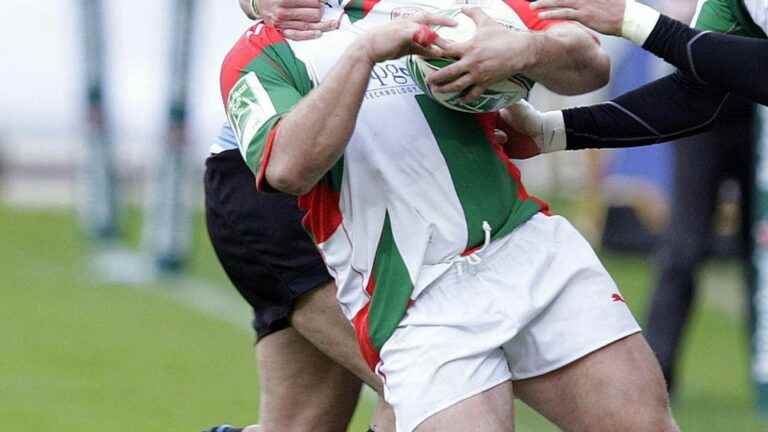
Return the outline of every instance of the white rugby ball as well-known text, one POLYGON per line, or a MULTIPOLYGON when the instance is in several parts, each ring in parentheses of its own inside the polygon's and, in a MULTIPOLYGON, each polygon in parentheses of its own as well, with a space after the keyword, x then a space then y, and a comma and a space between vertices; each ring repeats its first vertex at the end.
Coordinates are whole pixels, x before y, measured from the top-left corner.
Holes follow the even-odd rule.
MULTIPOLYGON (((468 102, 462 100, 470 88, 462 92, 446 93, 433 93, 427 84, 426 77, 432 72, 452 64, 456 60, 447 58, 427 59, 417 55, 409 55, 406 60, 407 67, 414 80, 424 93, 442 105, 451 109, 471 113, 494 112, 509 106, 527 97, 536 82, 521 74, 517 74, 491 86, 476 100, 468 102)), ((463 42, 471 39, 476 31, 476 26, 473 20, 462 12, 461 8, 452 8, 438 11, 432 13, 449 17, 458 22, 455 27, 435 26, 431 27, 441 37, 446 40, 456 42, 463 42)), ((489 7, 481 7, 484 12, 511 31, 529 31, 518 16, 508 5, 489 7)))

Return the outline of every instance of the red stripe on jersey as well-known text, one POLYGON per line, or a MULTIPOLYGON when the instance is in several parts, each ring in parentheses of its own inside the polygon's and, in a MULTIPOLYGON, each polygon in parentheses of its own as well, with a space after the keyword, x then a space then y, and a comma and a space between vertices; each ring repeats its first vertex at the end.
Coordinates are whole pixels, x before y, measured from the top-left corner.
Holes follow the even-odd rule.
POLYGON ((371 369, 371 370, 375 370, 376 366, 380 361, 380 357, 378 352, 371 341, 369 330, 369 313, 370 301, 358 312, 352 320, 358 342, 363 358, 371 369))
POLYGON ((507 5, 511 7, 529 29, 537 31, 542 31, 547 29, 556 24, 566 22, 562 20, 543 20, 539 18, 539 11, 531 8, 529 0, 504 0, 507 5))
POLYGON ((321 180, 310 192, 299 197, 298 203, 300 208, 307 210, 302 222, 305 228, 312 236, 315 242, 319 244, 327 241, 340 225, 342 220, 342 216, 339 206, 340 194, 336 191, 325 181, 321 180))
MULTIPOLYGON (((514 179, 518 188, 518 198, 522 201, 528 200, 536 202, 541 208, 541 212, 547 215, 551 215, 548 203, 534 196, 528 194, 522 182, 520 171, 505 152, 503 146, 495 141, 494 133, 496 123, 499 117, 498 113, 484 113, 475 115, 483 129, 488 141, 493 148, 497 156, 506 167, 508 172, 514 179)), ((461 255, 472 253, 470 249, 461 255)))
POLYGON ((362 9, 364 14, 367 15, 371 10, 380 0, 363 0, 363 2, 362 9))
POLYGON ((224 59, 220 74, 220 89, 225 108, 228 102, 229 92, 245 73, 245 69, 265 48, 285 41, 284 37, 276 28, 262 24, 256 24, 247 30, 240 38, 224 59))
POLYGON ((278 122, 270 131, 267 137, 260 164, 259 170, 256 176, 256 185, 257 191, 263 191, 265 183, 266 170, 269 162, 275 138, 280 124, 278 122))

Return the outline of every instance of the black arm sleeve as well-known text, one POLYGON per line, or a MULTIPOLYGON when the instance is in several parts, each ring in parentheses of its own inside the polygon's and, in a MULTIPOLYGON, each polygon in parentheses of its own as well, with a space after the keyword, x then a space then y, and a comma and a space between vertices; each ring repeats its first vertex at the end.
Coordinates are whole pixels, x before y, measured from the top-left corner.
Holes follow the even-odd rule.
POLYGON ((563 110, 567 137, 567 149, 572 150, 591 148, 615 148, 648 145, 693 135, 709 130, 730 96, 722 89, 701 83, 685 73, 677 72, 625 94, 609 102, 592 106, 563 110))
POLYGON ((695 30, 684 24, 662 15, 643 46, 647 50, 689 74, 699 81, 725 88, 737 95, 768 106, 768 39, 750 38, 695 30))

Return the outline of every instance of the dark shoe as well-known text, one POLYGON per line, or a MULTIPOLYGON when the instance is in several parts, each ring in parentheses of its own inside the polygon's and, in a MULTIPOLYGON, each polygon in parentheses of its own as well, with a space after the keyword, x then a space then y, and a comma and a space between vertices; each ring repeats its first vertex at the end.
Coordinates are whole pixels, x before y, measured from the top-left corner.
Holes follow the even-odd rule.
POLYGON ((244 428, 237 428, 233 426, 229 425, 219 425, 221 426, 216 426, 211 428, 204 431, 202 432, 242 432, 244 428))

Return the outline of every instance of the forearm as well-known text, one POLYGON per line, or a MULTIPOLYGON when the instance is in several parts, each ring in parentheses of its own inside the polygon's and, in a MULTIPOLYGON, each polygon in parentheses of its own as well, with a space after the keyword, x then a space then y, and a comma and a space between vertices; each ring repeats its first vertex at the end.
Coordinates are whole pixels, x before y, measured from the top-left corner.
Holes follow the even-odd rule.
POLYGON ((643 48, 662 58, 680 69, 689 73, 699 81, 726 88, 738 95, 762 104, 768 104, 768 83, 765 79, 768 74, 768 40, 751 38, 700 31, 665 16, 660 16, 652 31, 644 43, 643 48))
POLYGON ((373 64, 364 53, 362 49, 355 44, 348 49, 322 84, 312 91, 294 107, 292 111, 280 121, 266 172, 266 179, 272 187, 284 192, 300 195, 309 191, 317 182, 338 160, 343 153, 354 129, 357 117, 369 79, 373 64))
POLYGON ((568 95, 579 94, 598 89, 606 84, 610 77, 610 60, 597 41, 585 28, 577 24, 564 23, 554 26, 543 32, 534 32, 530 34, 534 48, 534 62, 525 72, 528 76, 557 93, 568 95))
POLYGON ((701 84, 680 72, 663 78, 621 96, 608 103, 587 107, 563 110, 567 149, 604 148, 615 148, 648 145, 694 135, 708 130, 717 118, 728 97, 728 93, 718 88, 701 84))

